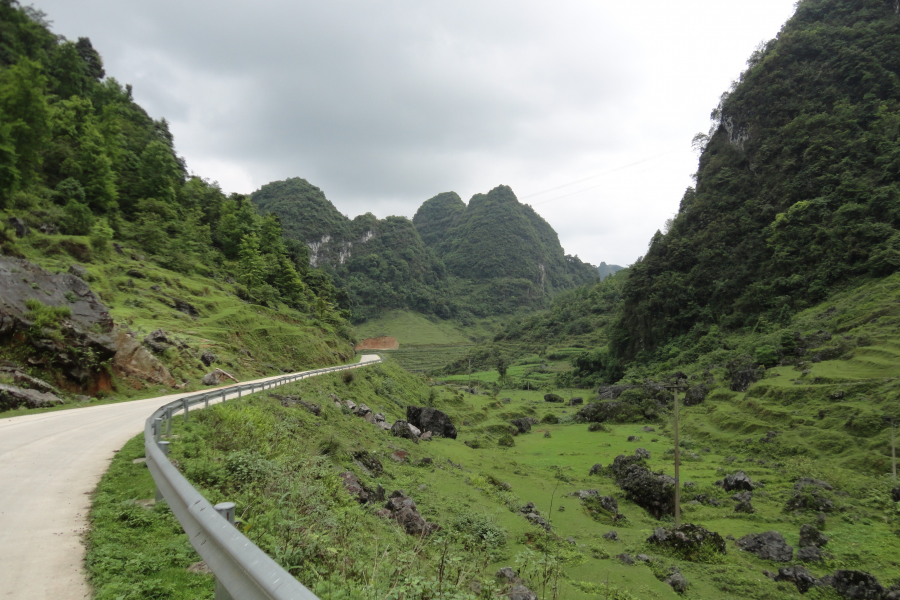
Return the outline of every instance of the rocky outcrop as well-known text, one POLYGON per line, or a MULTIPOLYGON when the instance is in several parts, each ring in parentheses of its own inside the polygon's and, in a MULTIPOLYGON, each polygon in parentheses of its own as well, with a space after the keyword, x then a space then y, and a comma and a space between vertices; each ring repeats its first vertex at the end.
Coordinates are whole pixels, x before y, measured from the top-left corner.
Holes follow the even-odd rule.
POLYGON ((319 416, 322 410, 320 405, 311 402, 305 401, 299 396, 293 395, 282 395, 274 393, 270 393, 269 396, 275 398, 286 408, 294 407, 299 405, 303 407, 315 416, 319 416))
POLYGON ((31 408, 44 408, 63 404, 63 401, 55 395, 31 389, 25 389, 10 385, 0 384, 0 410, 8 410, 22 407, 31 408))
POLYGON ((176 382, 166 367, 146 348, 136 339, 126 331, 119 329, 115 335, 116 352, 112 362, 114 369, 121 375, 138 379, 143 381, 170 386, 175 386, 176 382))
POLYGON ((793 548, 787 544, 783 537, 779 532, 772 531, 756 534, 749 534, 737 540, 738 547, 754 554, 760 558, 766 560, 770 560, 778 562, 790 562, 793 558, 793 548))
POLYGON ((530 432, 532 423, 529 419, 523 418, 518 418, 513 420, 509 422, 514 426, 519 434, 522 434, 530 432))
POLYGON ((756 487, 753 483, 750 477, 746 475, 742 470, 726 476, 722 482, 722 486, 725 491, 752 491, 756 487))
POLYGON ((14 366, 0 366, 0 373, 13 376, 13 382, 19 386, 45 393, 56 395, 60 394, 59 390, 45 381, 27 374, 18 367, 14 366))
POLYGON ((407 534, 421 537, 429 535, 440 530, 440 526, 428 522, 420 515, 415 502, 399 489, 390 494, 384 509, 376 513, 381 516, 394 519, 403 527, 407 534))
POLYGON ((618 455, 609 469, 616 480, 617 485, 626 492, 626 497, 646 510, 657 519, 667 514, 674 514, 675 484, 674 478, 665 474, 652 472, 644 466, 644 460, 639 456, 618 455))
POLYGON ((430 407, 423 407, 407 406, 406 412, 407 422, 416 427, 423 432, 430 432, 435 435, 453 439, 457 439, 457 431, 449 417, 441 411, 430 407))
POLYGON ((688 560, 697 560, 703 551, 709 551, 726 554, 726 542, 718 533, 712 532, 700 526, 688 523, 676 528, 657 528, 646 542, 675 553, 688 560))
POLYGON ((220 385, 224 383, 229 379, 237 383, 239 382, 234 376, 220 369, 215 369, 215 370, 207 374, 203 377, 202 382, 205 385, 220 385))

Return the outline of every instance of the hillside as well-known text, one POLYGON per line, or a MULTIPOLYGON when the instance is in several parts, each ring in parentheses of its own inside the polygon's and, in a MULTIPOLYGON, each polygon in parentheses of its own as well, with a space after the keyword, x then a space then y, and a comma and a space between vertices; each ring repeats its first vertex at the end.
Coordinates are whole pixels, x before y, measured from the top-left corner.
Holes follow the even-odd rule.
POLYGON ((351 219, 340 214, 319 189, 298 178, 266 184, 250 197, 262 213, 277 215, 288 237, 309 247, 311 265, 324 267, 350 295, 354 321, 362 322, 392 309, 406 309, 471 324, 474 319, 546 306, 553 294, 596 279, 597 271, 577 258, 565 255, 554 230, 530 206, 519 203, 509 186, 499 186, 490 192, 473 196, 468 206, 453 192, 442 193, 424 202, 412 220, 397 216, 379 220, 369 213, 351 219))
POLYGON ((601 279, 613 274, 624 268, 618 265, 608 265, 604 262, 601 262, 597 268, 600 275, 601 279))
POLYGON ((102 58, 86 37, 73 42, 50 31, 42 12, 0 1, 0 360, 0 410, 133 397, 165 386, 192 389, 204 386, 200 379, 219 366, 239 378, 343 360, 352 355, 347 298, 325 272, 310 267, 306 246, 285 241, 279 220, 261 216, 245 196, 224 194, 216 185, 189 173, 164 119, 154 120, 133 100, 131 87, 105 76, 102 58))
POLYGON ((900 19, 895 2, 884 0, 803 0, 776 39, 762 45, 749 59, 748 66, 714 111, 710 135, 698 134, 694 141, 702 148, 695 188, 687 189, 670 230, 654 235, 647 254, 631 268, 622 316, 614 330, 612 350, 620 360, 630 360, 683 339, 699 337, 713 325, 729 329, 752 326, 763 321, 785 323, 795 313, 824 300, 830 292, 890 273, 900 267, 898 205, 900 197, 900 100, 900 19))

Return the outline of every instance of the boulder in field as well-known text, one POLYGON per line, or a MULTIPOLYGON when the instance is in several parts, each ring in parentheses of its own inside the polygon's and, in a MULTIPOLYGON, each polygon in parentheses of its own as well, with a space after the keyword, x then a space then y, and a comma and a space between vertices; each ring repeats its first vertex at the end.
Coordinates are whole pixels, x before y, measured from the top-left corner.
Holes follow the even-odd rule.
POLYGON ((207 374, 203 377, 202 382, 205 385, 221 385, 230 379, 236 383, 239 381, 234 376, 220 369, 215 369, 215 370, 207 374))
POLYGON ((544 395, 544 399, 546 402, 557 403, 563 403, 564 399, 560 396, 554 393, 549 393, 544 395))
POLYGON ((770 560, 778 562, 790 562, 793 558, 793 548, 787 544, 783 537, 779 532, 772 531, 756 534, 749 534, 737 540, 738 547, 745 551, 751 552, 760 558, 766 560, 770 560))
POLYGON ((429 407, 423 407, 407 406, 406 412, 407 422, 413 425, 422 431, 430 431, 434 435, 454 439, 457 437, 457 431, 449 416, 437 409, 429 407))

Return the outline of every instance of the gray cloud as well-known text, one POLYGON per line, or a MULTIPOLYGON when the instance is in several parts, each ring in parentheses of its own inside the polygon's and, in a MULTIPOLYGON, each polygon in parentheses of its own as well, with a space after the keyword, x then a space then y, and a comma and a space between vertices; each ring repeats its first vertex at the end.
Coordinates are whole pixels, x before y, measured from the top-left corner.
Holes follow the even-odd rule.
POLYGON ((452 188, 465 198, 501 183, 509 184, 556 228, 566 249, 592 262, 629 263, 645 251, 648 238, 675 210, 697 162, 689 150, 692 134, 707 127, 709 111, 759 41, 773 37, 791 11, 792 0, 759 0, 754 3, 723 3, 718 0, 628 3, 520 0, 427 2, 405 0, 312 2, 227 0, 135 0, 42 0, 38 5, 54 22, 55 31, 71 38, 88 35, 102 54, 109 74, 134 85, 135 98, 154 116, 169 119, 179 149, 195 172, 220 181, 226 191, 248 192, 273 179, 301 176, 322 187, 343 213, 413 214, 422 200, 452 188), (533 194, 599 173, 601 177, 553 192, 533 194))

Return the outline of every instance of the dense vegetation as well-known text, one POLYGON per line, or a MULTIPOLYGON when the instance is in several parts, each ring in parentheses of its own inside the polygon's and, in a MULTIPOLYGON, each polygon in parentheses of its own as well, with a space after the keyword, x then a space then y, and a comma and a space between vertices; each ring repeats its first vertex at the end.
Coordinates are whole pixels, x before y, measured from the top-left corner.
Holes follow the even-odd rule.
MULTIPOLYGON (((245 196, 224 194, 215 184, 189 174, 185 163, 176 153, 166 120, 153 120, 132 98, 131 87, 105 76, 101 57, 86 37, 74 42, 52 33, 39 10, 20 7, 15 0, 0 1, 0 210, 47 234, 87 236, 98 255, 108 252, 113 242, 131 244, 160 265, 186 275, 195 274, 237 280, 239 294, 248 300, 275 307, 279 302, 304 313, 325 315, 338 320, 345 318, 346 300, 324 273, 309 270, 306 246, 283 241, 280 222, 273 216, 261 217, 245 196)), ((0 238, 5 253, 16 254, 11 232, 5 231, 0 238)))
POLYGON ((764 321, 786 323, 792 314, 823 300, 833 290, 862 278, 884 276, 900 267, 900 63, 900 15, 893 0, 802 0, 777 38, 761 46, 748 61, 748 67, 714 110, 711 135, 694 138, 702 149, 695 189, 688 189, 669 231, 655 234, 646 255, 635 264, 625 289, 624 311, 614 329, 612 351, 620 361, 644 356, 683 336, 694 342, 712 327, 751 327, 764 321))
POLYGON ((597 279, 598 271, 575 257, 564 255, 555 231, 529 206, 520 204, 510 188, 501 185, 487 194, 476 194, 467 207, 454 192, 443 193, 423 203, 412 221, 398 216, 380 220, 369 213, 349 219, 338 212, 319 189, 297 178, 265 185, 251 197, 262 212, 278 214, 290 239, 301 240, 310 248, 311 264, 324 266, 350 295, 355 321, 362 321, 392 309, 407 309, 471 324, 473 318, 514 312, 523 308, 545 307, 554 293, 597 279))

